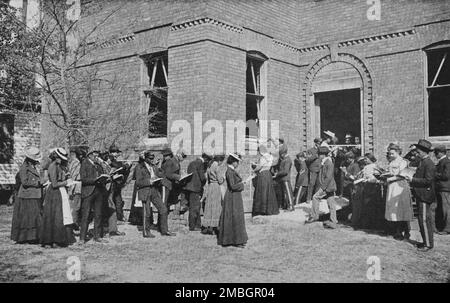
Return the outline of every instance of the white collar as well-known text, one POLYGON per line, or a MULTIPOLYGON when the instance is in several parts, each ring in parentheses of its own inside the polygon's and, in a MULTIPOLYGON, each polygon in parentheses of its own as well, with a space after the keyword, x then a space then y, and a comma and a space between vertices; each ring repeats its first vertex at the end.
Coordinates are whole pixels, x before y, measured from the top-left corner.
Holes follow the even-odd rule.
POLYGON ((437 160, 440 161, 447 157, 445 154, 443 157, 442 155, 442 157, 437 160))
POLYGON ((232 165, 228 164, 227 166, 232 169, 235 170, 235 169, 232 165))

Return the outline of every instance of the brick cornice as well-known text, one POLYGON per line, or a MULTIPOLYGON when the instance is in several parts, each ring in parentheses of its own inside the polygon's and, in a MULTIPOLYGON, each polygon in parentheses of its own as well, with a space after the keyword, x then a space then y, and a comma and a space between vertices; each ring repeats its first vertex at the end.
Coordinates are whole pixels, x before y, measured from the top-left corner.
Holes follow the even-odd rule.
POLYGON ((103 49, 104 48, 110 47, 118 44, 122 44, 127 43, 136 39, 134 34, 130 34, 118 38, 107 41, 100 44, 99 47, 103 49))
POLYGON ((198 26, 207 24, 216 26, 224 29, 227 30, 238 33, 242 33, 244 28, 236 26, 230 24, 213 18, 207 17, 201 17, 203 18, 198 18, 193 20, 185 21, 184 22, 172 25, 171 30, 172 31, 176 31, 190 28, 198 26))
POLYGON ((372 36, 362 38, 354 39, 343 41, 338 43, 338 47, 342 47, 371 42, 373 42, 390 39, 395 38, 403 37, 415 34, 415 30, 413 29, 409 29, 411 30, 406 30, 398 32, 395 32, 383 34, 372 36))

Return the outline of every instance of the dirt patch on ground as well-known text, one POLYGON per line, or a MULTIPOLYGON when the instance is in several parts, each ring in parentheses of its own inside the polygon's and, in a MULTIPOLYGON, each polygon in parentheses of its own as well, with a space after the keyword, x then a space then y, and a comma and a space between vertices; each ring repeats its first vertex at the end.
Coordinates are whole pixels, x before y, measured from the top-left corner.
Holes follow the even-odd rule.
MULTIPOLYGON (((185 226, 177 224, 171 226, 177 230, 177 237, 161 237, 158 233, 154 239, 144 239, 135 226, 127 225, 119 225, 120 230, 126 232, 126 236, 111 238, 107 244, 89 243, 83 246, 74 245, 68 248, 45 249, 37 245, 16 245, 9 239, 12 213, 12 207, 0 206, 0 282, 68 282, 66 274, 68 268, 67 259, 71 256, 77 256, 81 262, 81 282, 263 282, 369 282, 366 276, 369 267, 367 260, 369 256, 376 256, 380 259, 381 271, 381 282, 450 282, 450 236, 436 236, 435 250, 428 253, 418 252, 410 243, 397 241, 393 239, 345 227, 334 230, 325 230, 320 223, 304 225, 305 212, 301 209, 271 217, 246 218, 249 241, 246 248, 223 248, 217 245, 215 237, 187 231, 185 226)), ((420 240, 419 231, 413 230, 413 238, 420 240)))

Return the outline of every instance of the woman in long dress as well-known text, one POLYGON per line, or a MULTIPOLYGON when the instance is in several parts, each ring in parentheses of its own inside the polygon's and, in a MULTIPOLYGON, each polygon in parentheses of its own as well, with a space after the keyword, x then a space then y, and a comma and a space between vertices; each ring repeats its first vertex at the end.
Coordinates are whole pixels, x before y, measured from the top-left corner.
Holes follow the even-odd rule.
POLYGON ((40 244, 43 246, 64 247, 76 242, 72 229, 73 219, 71 215, 66 186, 70 186, 73 181, 67 178, 67 175, 61 166, 62 161, 67 161, 67 152, 61 148, 57 148, 55 151, 55 157, 50 165, 48 169, 49 184, 45 195, 43 207, 43 221, 40 234, 40 244))
POLYGON ((208 183, 205 187, 205 196, 206 196, 203 216, 203 220, 202 224, 203 226, 202 233, 211 235, 217 232, 217 228, 219 224, 220 216, 222 209, 222 199, 221 186, 225 180, 225 175, 221 172, 220 166, 224 160, 224 155, 218 155, 213 158, 207 170, 207 177, 208 183))
POLYGON ((267 148, 263 145, 259 145, 259 153, 260 155, 258 163, 254 164, 253 172, 257 173, 255 190, 253 198, 252 216, 265 215, 274 215, 279 214, 279 210, 277 198, 275 192, 273 185, 273 179, 270 170, 273 164, 273 157, 268 153, 267 148))
POLYGON ((41 158, 39 149, 32 147, 27 149, 25 159, 19 171, 17 181, 20 183, 16 185, 19 186, 17 197, 14 204, 11 233, 11 239, 17 243, 37 243, 39 239, 39 231, 41 224, 42 190, 40 176, 37 166, 41 158))
POLYGON ((230 154, 227 160, 228 167, 226 173, 227 190, 225 194, 219 223, 218 244, 224 246, 232 245, 240 248, 244 247, 248 239, 248 238, 245 226, 245 221, 243 203, 241 192, 244 190, 244 184, 241 177, 236 170, 241 160, 241 156, 234 154, 230 154))
POLYGON ((389 154, 390 162, 387 169, 392 176, 387 179, 387 190, 386 201, 385 218, 390 226, 390 231, 394 238, 398 240, 409 239, 410 233, 409 223, 413 218, 413 213, 411 195, 411 191, 408 182, 404 178, 400 176, 401 171, 408 167, 408 162, 401 157, 401 148, 396 144, 389 144, 389 154))

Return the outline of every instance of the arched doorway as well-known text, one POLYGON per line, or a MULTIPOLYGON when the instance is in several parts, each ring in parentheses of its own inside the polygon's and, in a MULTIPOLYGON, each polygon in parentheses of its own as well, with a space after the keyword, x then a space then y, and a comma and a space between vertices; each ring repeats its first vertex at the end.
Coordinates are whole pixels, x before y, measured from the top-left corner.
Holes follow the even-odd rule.
POLYGON ((339 143, 343 144, 347 133, 351 133, 353 137, 359 137, 362 152, 373 152, 373 120, 372 97, 372 83, 369 72, 360 59, 348 54, 339 54, 334 62, 329 55, 322 58, 310 67, 304 85, 304 124, 306 125, 304 135, 306 149, 315 137, 323 137, 323 130, 333 131, 339 139, 339 143))

